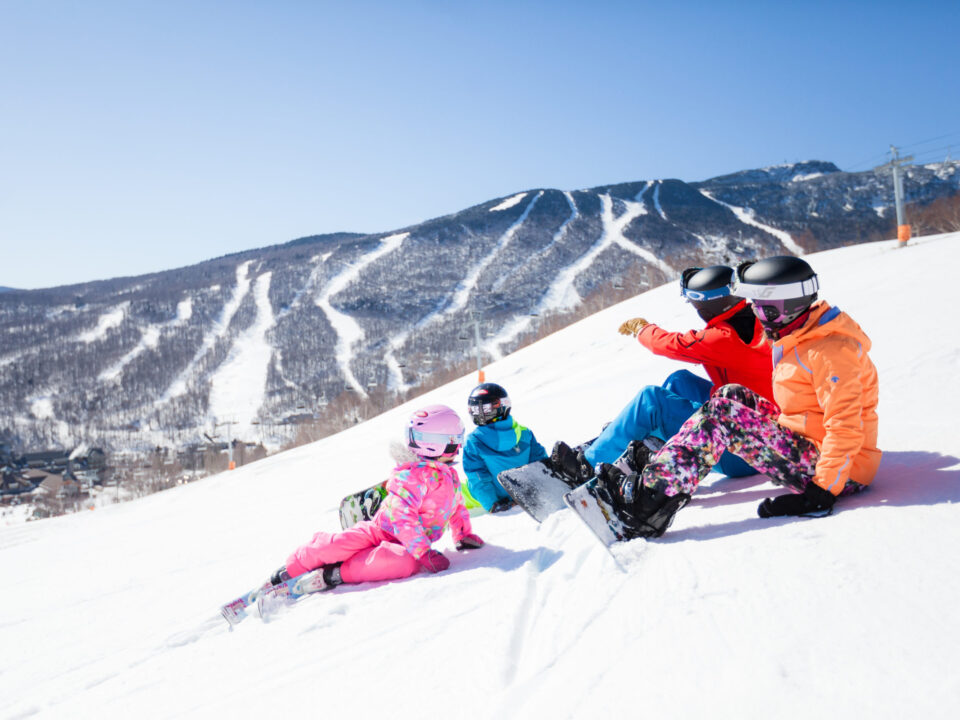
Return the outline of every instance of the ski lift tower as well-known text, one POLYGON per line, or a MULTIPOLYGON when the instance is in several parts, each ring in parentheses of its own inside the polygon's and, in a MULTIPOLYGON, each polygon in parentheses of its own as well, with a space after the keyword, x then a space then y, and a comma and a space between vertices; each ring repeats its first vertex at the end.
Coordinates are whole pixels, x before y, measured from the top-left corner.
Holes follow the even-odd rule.
POLYGON ((890 162, 876 168, 878 171, 892 167, 897 223, 897 235, 900 247, 905 246, 911 237, 911 226, 905 222, 903 202, 904 197, 903 184, 903 178, 900 172, 900 166, 913 160, 913 156, 899 157, 899 150, 891 144, 890 148, 892 157, 890 162))
POLYGON ((228 470, 234 470, 236 466, 234 459, 232 429, 232 425, 237 424, 237 420, 232 419, 217 423, 215 421, 214 428, 225 426, 227 427, 228 462, 228 470))

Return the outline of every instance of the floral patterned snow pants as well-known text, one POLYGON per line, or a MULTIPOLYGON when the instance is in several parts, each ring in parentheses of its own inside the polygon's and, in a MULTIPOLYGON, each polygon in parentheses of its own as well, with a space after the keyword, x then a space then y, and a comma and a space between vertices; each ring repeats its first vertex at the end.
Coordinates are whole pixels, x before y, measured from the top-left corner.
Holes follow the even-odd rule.
MULTIPOLYGON (((819 457, 819 449, 806 437, 778 424, 779 410, 774 404, 744 386, 730 384, 720 387, 712 398, 690 417, 645 468, 642 475, 642 482, 646 487, 663 491, 668 497, 680 493, 693 494, 699 483, 717 462, 726 449, 737 455, 759 472, 768 475, 774 483, 787 486, 799 492, 812 480, 819 457)), ((845 495, 861 490, 864 486, 849 480, 840 495, 845 495)))

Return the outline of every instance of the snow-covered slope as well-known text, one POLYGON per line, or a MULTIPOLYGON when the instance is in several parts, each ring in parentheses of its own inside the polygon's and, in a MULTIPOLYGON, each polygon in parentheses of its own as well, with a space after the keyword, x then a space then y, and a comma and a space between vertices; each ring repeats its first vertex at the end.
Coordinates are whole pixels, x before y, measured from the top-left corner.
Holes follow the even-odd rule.
MULTIPOLYGON (((0 529, 0 717, 83 718, 355 717, 452 718, 956 717, 960 711, 960 555, 960 441, 953 418, 960 399, 960 348, 950 315, 956 289, 938 279, 960 261, 960 234, 921 240, 905 250, 888 243, 856 246, 811 256, 828 300, 850 312, 872 337, 881 380, 881 445, 886 454, 874 487, 825 520, 759 520, 754 511, 760 499, 776 491, 760 477, 731 480, 711 476, 662 540, 628 543, 619 553, 624 569, 565 511, 539 526, 519 511, 475 518, 474 527, 489 545, 467 555, 452 551, 448 536, 438 544, 453 560, 449 572, 397 582, 349 587, 308 599, 268 624, 251 618, 230 633, 216 606, 261 580, 317 529, 335 529, 340 496, 382 478, 391 466, 388 447, 414 403, 445 402, 460 410, 476 378, 467 377, 342 434, 206 480, 108 509, 0 529)), ((516 414, 548 447, 555 439, 579 440, 596 432, 641 385, 660 381, 677 365, 652 356, 615 332, 621 320, 637 314, 677 330, 697 322, 672 283, 624 302, 487 367, 487 376, 510 390, 516 414)))

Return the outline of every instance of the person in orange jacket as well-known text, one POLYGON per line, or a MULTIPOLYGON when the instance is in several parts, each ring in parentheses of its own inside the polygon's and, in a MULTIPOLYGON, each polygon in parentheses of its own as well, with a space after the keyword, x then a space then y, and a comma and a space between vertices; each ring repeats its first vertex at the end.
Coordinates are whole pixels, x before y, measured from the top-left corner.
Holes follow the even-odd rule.
POLYGON ((823 301, 817 302, 819 283, 816 274, 805 260, 788 255, 740 264, 730 291, 748 299, 773 346, 773 392, 776 405, 743 385, 725 384, 682 427, 638 475, 610 477, 601 491, 616 509, 630 536, 661 536, 724 450, 731 450, 775 483, 790 488, 794 492, 763 500, 758 508, 759 517, 790 516, 820 516, 831 513, 837 497, 860 491, 871 482, 880 464, 881 452, 877 447, 878 375, 868 353, 872 344, 861 327, 847 315, 823 301))

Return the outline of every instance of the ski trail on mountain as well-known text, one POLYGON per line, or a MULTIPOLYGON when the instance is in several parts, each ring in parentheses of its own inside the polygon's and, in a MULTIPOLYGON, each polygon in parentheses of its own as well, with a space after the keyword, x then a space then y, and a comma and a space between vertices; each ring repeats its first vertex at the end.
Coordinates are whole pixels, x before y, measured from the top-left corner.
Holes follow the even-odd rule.
POLYGON ((665 221, 670 222, 660 202, 660 191, 662 184, 662 180, 658 180, 655 186, 652 200, 659 216, 665 221))
POLYGON ((571 192, 567 191, 561 191, 570 206, 571 213, 561 225, 548 244, 530 256, 528 260, 525 264, 529 265, 547 253, 559 243, 566 235, 569 225, 578 217, 579 213, 571 192))
MULTIPOLYGON (((609 194, 599 195, 602 207, 601 217, 603 230, 598 240, 577 261, 560 271, 538 304, 535 312, 539 314, 549 311, 563 310, 575 307, 582 299, 574 285, 576 278, 590 267, 601 253, 615 245, 634 253, 670 276, 676 273, 673 268, 650 252, 629 241, 623 234, 626 228, 637 218, 648 213, 647 208, 642 202, 622 200, 626 208, 622 214, 615 217, 613 213, 613 198, 609 194)), ((501 346, 510 342, 529 327, 532 321, 529 316, 516 318, 505 326, 496 336, 485 343, 482 349, 496 361, 504 356, 501 346)), ((637 195, 642 196, 647 187, 637 195)))
MULTIPOLYGON (((481 274, 492 262, 499 252, 505 248, 514 237, 545 191, 540 191, 530 202, 521 215, 501 236, 492 250, 478 262, 470 270, 454 291, 452 299, 437 317, 447 316, 457 312, 465 307, 470 296, 475 288, 481 274)), ((423 325, 429 324, 434 318, 427 321, 423 325)))
POLYGON ((650 180, 652 181, 647 181, 643 188, 637 193, 634 199, 637 202, 643 202, 643 197, 650 187, 654 185, 654 181, 650 180))
POLYGON ((527 194, 527 192, 521 192, 504 200, 496 206, 489 209, 489 212, 496 212, 509 209, 520 203, 527 194))
POLYGON ((363 269, 381 257, 398 249, 410 234, 406 232, 384 237, 378 247, 360 258, 329 281, 316 302, 326 315, 337 336, 335 351, 335 359, 348 385, 364 398, 367 394, 363 386, 354 375, 350 366, 353 359, 353 346, 364 338, 365 334, 360 325, 350 316, 337 310, 331 303, 331 297, 343 290, 359 276, 363 269))
POLYGON ((276 321, 279 322, 289 314, 300 306, 304 297, 313 290, 317 284, 320 273, 322 269, 323 262, 330 254, 325 255, 317 255, 310 259, 314 266, 307 278, 307 279, 288 304, 280 312, 276 314, 276 321))
POLYGON ((77 336, 76 341, 88 344, 98 341, 104 338, 109 330, 118 326, 122 323, 129 307, 130 302, 125 302, 100 316, 96 327, 77 336))
POLYGON ((116 363, 102 372, 97 378, 101 381, 117 381, 126 367, 141 354, 149 349, 154 349, 165 331, 186 323, 192 315, 192 298, 188 297, 178 303, 175 317, 167 322, 151 324, 142 330, 140 342, 126 354, 116 363))
POLYGON ((257 277, 253 290, 257 311, 256 321, 234 341, 230 354, 210 378, 209 414, 214 423, 227 421, 236 423, 236 427, 230 430, 234 438, 249 440, 253 438, 253 422, 257 418, 266 393, 269 366, 272 355, 272 347, 265 336, 275 323, 275 319, 269 295, 273 272, 267 272, 257 277))
MULTIPOLYGON (((497 254, 507 246, 514 237, 544 193, 540 191, 529 203, 519 218, 501 235, 493 249, 474 265, 453 292, 452 298, 424 317, 409 330, 394 335, 388 342, 388 350, 383 357, 389 373, 388 388, 402 392, 412 387, 403 380, 402 368, 396 358, 394 353, 405 344, 412 333, 461 310, 465 307, 482 273, 493 261, 497 254)), ((505 209, 519 203, 527 193, 521 193, 506 200, 491 211, 505 209)))
POLYGON ((233 318, 250 288, 249 268, 252 261, 247 261, 237 266, 236 273, 236 284, 233 294, 224 307, 219 319, 205 336, 201 346, 185 368, 168 388, 157 404, 165 404, 175 397, 186 394, 188 381, 195 375, 197 367, 206 354, 227 331, 233 318))
MULTIPOLYGON (((559 276, 550 284, 531 314, 516 317, 501 329, 499 333, 486 344, 484 350, 494 358, 502 357, 502 346, 510 342, 525 331, 532 325, 533 317, 555 308, 562 304, 567 289, 572 286, 573 278, 569 278, 562 271, 559 276)), ((530 263, 546 253, 563 239, 571 222, 579 216, 579 212, 572 194, 565 190, 563 194, 570 206, 572 212, 554 235, 550 243, 530 258, 530 263)))
POLYGON ((762 223, 755 219, 755 210, 748 208, 743 208, 726 203, 717 199, 708 191, 701 188, 699 192, 712 201, 730 210, 743 223, 760 229, 779 239, 788 250, 798 256, 805 255, 805 250, 797 244, 790 234, 784 231, 762 223))

